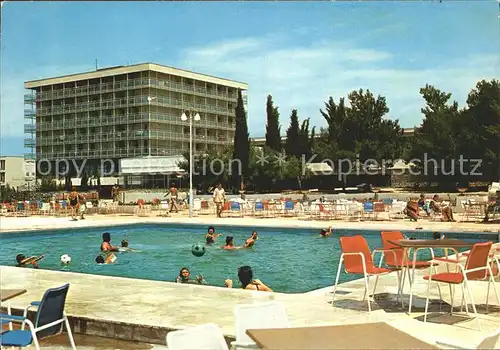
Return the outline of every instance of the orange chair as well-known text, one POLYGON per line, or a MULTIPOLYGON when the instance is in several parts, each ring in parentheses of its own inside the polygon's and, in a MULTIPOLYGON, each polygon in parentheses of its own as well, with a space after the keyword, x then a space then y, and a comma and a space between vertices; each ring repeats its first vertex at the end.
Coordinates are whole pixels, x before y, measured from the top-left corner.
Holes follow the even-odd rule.
POLYGON ((373 260, 368 244, 363 236, 359 235, 354 236, 346 236, 340 237, 340 244, 342 252, 340 258, 333 292, 332 305, 334 301, 341 270, 342 264, 344 264, 344 269, 347 274, 362 274, 364 278, 365 286, 363 301, 367 299, 369 312, 371 312, 371 306, 369 298, 366 298, 368 290, 369 276, 377 276, 372 294, 374 295, 378 280, 379 275, 384 274, 388 274, 394 270, 375 266, 373 260))
MULTIPOLYGON (((472 248, 465 264, 465 266, 457 262, 456 264, 460 271, 456 272, 449 272, 439 273, 428 276, 424 276, 424 279, 428 280, 427 296, 426 301, 424 319, 426 323, 429 298, 430 282, 433 281, 444 283, 448 283, 450 286, 460 284, 462 288, 462 306, 464 304, 466 291, 470 298, 479 330, 481 330, 473 295, 469 286, 469 281, 477 281, 488 280, 488 285, 486 305, 488 301, 490 285, 492 282, 495 291, 497 302, 500 306, 500 301, 493 277, 494 273, 491 266, 489 254, 492 246, 492 242, 476 243, 472 248)), ((453 310, 453 293, 451 296, 451 313, 453 310)), ((465 303, 466 313, 468 314, 467 302, 465 303)))
MULTIPOLYGON (((381 238, 383 249, 375 249, 374 254, 377 252, 384 252, 379 262, 379 268, 382 264, 382 257, 388 267, 392 269, 396 269, 400 270, 406 268, 419 269, 417 270, 428 268, 432 266, 436 273, 435 266, 438 265, 431 262, 418 260, 416 260, 414 264, 412 259, 411 261, 408 256, 404 256, 405 251, 406 250, 390 242, 393 241, 404 240, 405 238, 402 232, 398 231, 381 231, 381 238)), ((404 285, 405 275, 399 280, 398 297, 402 294, 404 285)), ((408 278, 411 284, 412 282, 411 276, 408 269, 408 278)), ((439 292, 441 296, 441 291, 438 284, 439 292)), ((431 250, 432 257, 434 257, 433 251, 431 250)), ((398 272, 398 277, 401 277, 399 271, 398 272)), ((404 304, 402 300, 402 305, 404 308, 404 304)), ((411 310, 411 304, 410 306, 410 312, 411 310)))

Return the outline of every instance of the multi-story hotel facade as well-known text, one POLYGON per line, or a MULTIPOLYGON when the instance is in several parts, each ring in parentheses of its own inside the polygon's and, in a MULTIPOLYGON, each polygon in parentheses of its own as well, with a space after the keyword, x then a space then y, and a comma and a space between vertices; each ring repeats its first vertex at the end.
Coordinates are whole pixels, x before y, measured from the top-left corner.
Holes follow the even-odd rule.
MULTIPOLYGON (((169 159, 169 164, 189 150, 189 121, 181 121, 181 114, 200 114, 201 120, 193 122, 193 152, 204 152, 226 146, 233 142, 235 127, 235 110, 239 89, 246 96, 248 84, 151 63, 98 69, 94 71, 25 82, 24 87, 30 91, 25 94, 25 147, 29 149, 24 158, 37 160, 39 173, 47 173, 50 167, 52 172, 65 166, 67 160, 74 175, 74 166, 80 168, 83 163, 92 168, 101 164, 118 170, 122 159, 156 159, 169 159)), ((136 176, 142 172, 140 165, 135 171, 136 176)), ((99 169, 103 173, 109 174, 111 169, 99 169)))

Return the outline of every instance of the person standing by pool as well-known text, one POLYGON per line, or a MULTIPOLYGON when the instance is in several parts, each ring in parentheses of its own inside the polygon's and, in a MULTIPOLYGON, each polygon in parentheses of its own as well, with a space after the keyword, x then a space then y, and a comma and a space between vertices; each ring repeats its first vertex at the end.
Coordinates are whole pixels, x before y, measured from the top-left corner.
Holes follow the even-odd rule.
POLYGON ((226 199, 225 192, 220 183, 219 183, 215 189, 214 188, 213 197, 214 202, 216 205, 217 217, 221 217, 222 212, 224 203, 226 199))
POLYGON ((245 241, 245 245, 244 248, 249 248, 253 246, 258 239, 258 235, 257 231, 253 231, 252 236, 245 241))
POLYGON ((77 220, 77 210, 79 206, 78 195, 76 191, 75 187, 72 187, 72 191, 70 193, 68 197, 69 198, 69 202, 71 209, 71 214, 72 220, 77 220))
POLYGON ((215 243, 215 239, 221 236, 223 234, 217 234, 215 233, 215 229, 213 226, 209 226, 208 229, 208 231, 205 237, 206 241, 206 244, 211 244, 215 243))
POLYGON ((110 242, 111 240, 111 238, 110 233, 106 232, 102 234, 102 240, 103 240, 101 244, 100 249, 103 252, 109 252, 118 251, 119 249, 120 248, 116 246, 112 246, 110 242))
POLYGON ((243 246, 234 246, 234 240, 233 236, 227 236, 226 238, 226 242, 224 246, 221 246, 222 249, 227 250, 234 250, 243 248, 243 246))
MULTIPOLYGON (((243 266, 238 269, 238 277, 240 282, 243 289, 252 290, 262 291, 273 292, 273 290, 267 286, 258 279, 253 280, 253 272, 250 266, 243 266)), ((233 288, 233 281, 230 279, 226 279, 225 284, 227 288, 233 288)))
POLYGON ((178 190, 175 185, 175 183, 172 183, 170 189, 170 204, 171 208, 170 209, 170 214, 174 209, 175 206, 175 212, 178 213, 178 207, 177 202, 178 194, 178 190))
POLYGON ((199 275, 197 275, 195 279, 190 279, 190 272, 188 268, 184 267, 180 270, 179 274, 176 279, 176 283, 198 284, 206 284, 205 280, 204 280, 203 276, 199 275))

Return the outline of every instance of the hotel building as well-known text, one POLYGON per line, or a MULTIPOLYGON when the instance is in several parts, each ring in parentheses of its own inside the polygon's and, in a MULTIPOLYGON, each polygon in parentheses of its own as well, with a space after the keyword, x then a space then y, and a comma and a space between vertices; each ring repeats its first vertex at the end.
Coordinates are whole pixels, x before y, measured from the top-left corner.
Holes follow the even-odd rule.
MULTIPOLYGON (((24 87, 30 91, 25 94, 25 147, 30 150, 24 156, 28 159, 36 159, 42 171, 55 168, 55 162, 65 166, 60 160, 68 160, 72 169, 73 161, 79 168, 84 160, 91 173, 102 164, 115 169, 115 175, 145 175, 137 161, 147 157, 149 166, 154 158, 156 162, 155 172, 174 173, 180 171, 171 165, 189 150, 189 121, 181 121, 182 112, 201 115, 201 121, 193 121, 193 152, 205 152, 227 146, 233 142, 235 127, 235 110, 239 89, 243 94, 245 103, 248 84, 151 63, 133 65, 107 68, 94 71, 25 82, 24 87), (133 170, 130 174, 119 166, 122 159, 136 159, 133 170), (170 169, 162 169, 162 161, 169 165, 170 169)), ((109 174, 111 169, 100 169, 101 173, 109 174)))

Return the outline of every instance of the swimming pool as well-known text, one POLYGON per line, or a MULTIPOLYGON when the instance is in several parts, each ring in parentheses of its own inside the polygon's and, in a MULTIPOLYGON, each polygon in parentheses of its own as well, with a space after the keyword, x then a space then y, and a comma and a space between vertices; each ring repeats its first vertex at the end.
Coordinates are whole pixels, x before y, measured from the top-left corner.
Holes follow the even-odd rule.
MULTIPOLYGON (((372 249, 381 245, 379 231, 355 230, 335 230, 333 237, 321 238, 317 229, 275 228, 259 228, 259 240, 253 248, 234 251, 225 251, 220 248, 226 235, 235 236, 235 245, 241 245, 251 234, 251 228, 220 225, 216 227, 218 232, 223 234, 217 241, 215 245, 206 247, 206 255, 198 258, 191 254, 191 246, 195 243, 203 243, 207 226, 195 225, 152 224, 135 224, 110 227, 99 227, 17 233, 0 234, 0 265, 14 266, 16 254, 34 255, 45 254, 45 258, 40 263, 40 268, 44 269, 174 282, 180 268, 185 266, 191 270, 192 276, 202 274, 211 285, 224 286, 224 279, 231 278, 237 285, 237 267, 244 265, 252 266, 256 278, 260 279, 275 291, 292 293, 305 292, 332 285, 335 276, 340 254, 338 236, 345 235, 363 234, 372 249), (120 252, 116 263, 111 265, 98 265, 93 261, 99 252, 101 236, 104 231, 111 232, 112 245, 119 245, 122 239, 128 239, 131 248, 137 249, 137 252, 120 252), (59 259, 62 254, 69 254, 73 260, 69 266, 62 266, 59 259)), ((463 238, 475 241, 496 240, 493 235, 477 235, 454 233, 446 233, 448 238, 463 238)), ((422 231, 403 232, 409 237, 430 238, 433 233, 422 231)), ((359 278, 359 276, 341 274, 341 282, 359 278)))

